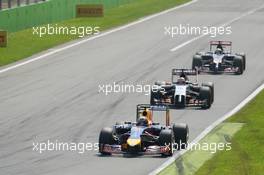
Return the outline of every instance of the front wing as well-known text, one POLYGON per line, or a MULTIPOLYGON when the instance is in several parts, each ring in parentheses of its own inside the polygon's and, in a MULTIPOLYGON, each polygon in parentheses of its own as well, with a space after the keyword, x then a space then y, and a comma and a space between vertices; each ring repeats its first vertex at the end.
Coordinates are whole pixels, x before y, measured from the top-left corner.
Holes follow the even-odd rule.
POLYGON ((225 68, 222 70, 218 70, 216 71, 210 70, 209 65, 207 66, 208 65, 203 65, 202 67, 197 69, 197 70, 199 74, 206 73, 217 73, 215 72, 220 73, 236 73, 240 70, 239 69, 238 67, 232 67, 232 66, 225 68))
MULTIPOLYGON (((206 100, 191 99, 190 101, 189 99, 188 103, 187 101, 184 107, 199 107, 203 106, 207 104, 206 100)), ((174 108, 178 106, 174 104, 169 100, 165 100, 167 99, 163 100, 156 100, 155 105, 165 105, 169 107, 170 108, 174 108)))
MULTIPOLYGON (((146 155, 151 155, 160 154, 169 153, 171 148, 168 146, 151 146, 147 147, 144 151, 140 152, 138 152, 138 153, 146 155)), ((121 150, 121 145, 113 145, 105 144, 101 146, 103 146, 103 147, 102 151, 107 153, 116 154, 126 154, 130 152, 125 152, 121 150)))

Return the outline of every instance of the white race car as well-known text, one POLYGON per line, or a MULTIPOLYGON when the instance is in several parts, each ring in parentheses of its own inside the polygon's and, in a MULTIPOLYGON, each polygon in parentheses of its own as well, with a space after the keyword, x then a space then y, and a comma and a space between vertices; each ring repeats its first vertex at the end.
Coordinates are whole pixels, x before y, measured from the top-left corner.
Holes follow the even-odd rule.
POLYGON ((246 67, 246 55, 243 53, 238 53, 232 54, 232 42, 228 41, 211 41, 210 44, 210 51, 206 52, 199 52, 195 54, 193 58, 192 67, 194 69, 198 69, 199 73, 203 72, 208 73, 234 73, 239 75, 244 73, 243 72, 245 71, 246 67))

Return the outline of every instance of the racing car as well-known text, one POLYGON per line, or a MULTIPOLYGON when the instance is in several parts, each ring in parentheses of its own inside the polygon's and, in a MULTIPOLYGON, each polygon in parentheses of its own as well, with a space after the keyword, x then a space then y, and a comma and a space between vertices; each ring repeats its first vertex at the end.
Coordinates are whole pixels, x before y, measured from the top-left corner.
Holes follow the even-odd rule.
POLYGON ((197 69, 199 72, 212 73, 234 73, 240 75, 245 71, 246 67, 246 55, 243 53, 232 53, 232 42, 228 41, 211 41, 210 44, 210 51, 206 52, 200 52, 196 53, 193 57, 192 66, 193 69, 197 69))
POLYGON ((198 71, 194 69, 172 69, 172 75, 171 82, 156 82, 155 84, 158 88, 152 89, 150 97, 150 105, 167 105, 173 108, 196 107, 200 107, 204 109, 210 108, 213 103, 214 99, 214 84, 211 82, 206 83, 198 84, 198 71), (196 76, 196 81, 191 83, 188 76, 196 76))
POLYGON ((168 106, 152 106, 148 104, 138 104, 137 109, 136 122, 125 122, 117 123, 112 127, 107 127, 102 129, 99 136, 99 153, 103 155, 120 154, 130 154, 153 155, 172 156, 174 151, 175 150, 184 149, 187 147, 187 143, 189 134, 189 130, 187 124, 176 124, 170 125, 170 114, 168 106), (166 125, 162 125, 153 121, 154 113, 160 114, 165 112, 166 125))

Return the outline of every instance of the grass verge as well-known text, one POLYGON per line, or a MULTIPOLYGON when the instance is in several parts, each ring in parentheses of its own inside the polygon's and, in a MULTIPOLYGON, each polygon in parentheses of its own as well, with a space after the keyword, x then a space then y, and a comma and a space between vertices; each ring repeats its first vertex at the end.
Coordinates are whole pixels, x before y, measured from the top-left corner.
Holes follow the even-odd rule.
MULTIPOLYGON (((73 26, 77 27, 82 26, 99 26, 101 31, 122 25, 136 20, 142 17, 159 12, 164 10, 185 3, 191 0, 135 0, 134 2, 114 8, 105 11, 105 16, 102 18, 81 18, 73 19, 58 23, 55 23, 59 26, 73 26)), ((0 66, 1 66, 17 61, 53 47, 67 42, 78 38, 78 35, 46 35, 40 38, 39 36, 33 34, 32 28, 14 33, 9 33, 8 40, 8 48, 0 48, 0 66)))
POLYGON ((230 122, 241 123, 245 123, 242 129, 233 137, 231 141, 232 145, 232 150, 228 152, 217 153, 212 159, 208 161, 197 171, 196 175, 205 175, 209 174, 218 175, 228 174, 233 175, 258 175, 263 174, 264 170, 264 165, 263 167, 264 159, 264 148, 263 150, 264 142, 264 90, 258 96, 239 112, 226 121, 230 122))

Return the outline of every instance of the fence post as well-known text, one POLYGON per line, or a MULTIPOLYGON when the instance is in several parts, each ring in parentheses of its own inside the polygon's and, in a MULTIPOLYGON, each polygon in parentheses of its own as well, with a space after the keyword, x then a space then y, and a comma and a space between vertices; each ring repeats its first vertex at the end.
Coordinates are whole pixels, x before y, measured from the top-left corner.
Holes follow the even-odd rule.
POLYGON ((29 4, 29 0, 26 0, 26 4, 28 5, 29 4))
POLYGON ((0 10, 2 10, 2 0, 0 0, 0 10))
POLYGON ((17 0, 17 6, 20 6, 20 0, 17 0))

